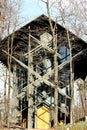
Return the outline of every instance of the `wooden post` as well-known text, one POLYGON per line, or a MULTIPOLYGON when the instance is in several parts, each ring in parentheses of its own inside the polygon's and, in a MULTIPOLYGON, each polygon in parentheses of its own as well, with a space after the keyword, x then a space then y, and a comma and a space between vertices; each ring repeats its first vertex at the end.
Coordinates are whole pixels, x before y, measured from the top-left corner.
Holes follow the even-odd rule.
POLYGON ((71 99, 70 112, 70 123, 73 124, 74 122, 74 69, 73 62, 72 51, 72 47, 69 36, 69 32, 67 28, 66 32, 67 30, 67 39, 70 51, 70 87, 71 91, 70 89, 71 93, 71 99))
MULTIPOLYGON (((34 128, 33 127, 33 97, 32 99, 33 93, 33 86, 31 85, 29 86, 29 81, 33 81, 32 72, 31 73, 30 69, 33 70, 33 65, 32 64, 33 58, 34 57, 29 54, 28 57, 28 69, 29 67, 28 72, 28 84, 29 88, 28 86, 28 91, 27 91, 28 93, 27 97, 28 95, 28 129, 34 128)), ((28 48, 28 53, 31 49, 30 38, 30 26, 29 29, 29 35, 28 48)))
POLYGON ((54 55, 54 81, 55 85, 54 90, 54 125, 57 126, 58 122, 58 69, 57 65, 58 67, 57 54, 57 34, 53 36, 53 40, 54 52, 55 52, 54 55))
POLYGON ((16 66, 17 68, 16 64, 14 64, 13 71, 13 90, 12 99, 13 99, 12 103, 13 115, 12 113, 13 117, 13 122, 16 123, 18 122, 18 118, 17 117, 19 113, 19 111, 17 109, 18 105, 18 101, 17 97, 18 93, 17 82, 17 70, 16 66))

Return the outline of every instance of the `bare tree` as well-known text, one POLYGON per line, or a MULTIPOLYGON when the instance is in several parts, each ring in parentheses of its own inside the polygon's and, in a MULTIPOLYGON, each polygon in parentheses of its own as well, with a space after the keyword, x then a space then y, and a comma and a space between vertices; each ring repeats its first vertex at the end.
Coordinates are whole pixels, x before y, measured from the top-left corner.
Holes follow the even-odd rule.
MULTIPOLYGON (((55 0, 51 1, 47 0, 41 0, 46 3, 47 7, 47 11, 49 19, 49 21, 52 32, 54 31, 55 33, 55 29, 52 27, 51 18, 53 18, 57 20, 57 22, 59 22, 66 28, 67 40, 68 45, 70 50, 70 81, 71 97, 71 105, 70 110, 71 108, 70 117, 70 122, 73 123, 74 123, 74 77, 73 68, 72 51, 73 47, 71 42, 70 37, 69 29, 76 34, 78 35, 76 36, 82 36, 80 35, 84 32, 85 35, 85 29, 82 30, 83 24, 83 22, 79 19, 82 19, 84 16, 84 22, 86 22, 86 13, 84 14, 83 12, 87 9, 85 5, 86 5, 86 1, 84 0, 83 1, 77 0, 72 1, 68 0, 69 1, 57 0, 59 1, 55 0), (79 7, 77 10, 77 6, 79 7), (50 11, 53 10, 53 12, 50 11), (49 5, 51 6, 48 6, 49 5)), ((57 60, 54 60, 54 64, 56 65, 57 60)), ((57 81, 58 79, 58 74, 57 76, 57 81)), ((57 46, 55 46, 56 48, 57 50, 57 46)), ((58 99, 58 98, 59 97, 55 98, 58 99)), ((54 33, 53 36, 54 38, 54 33)), ((85 24, 86 26, 86 23, 85 24)), ((56 68, 55 69, 56 71, 56 68)))
POLYGON ((53 58, 54 56, 54 85, 55 83, 54 92, 54 126, 57 126, 58 124, 58 63, 57 52, 58 48, 57 43, 57 39, 56 28, 57 30, 56 26, 57 28, 56 24, 56 22, 54 26, 51 18, 50 7, 50 1, 48 0, 44 3, 46 3, 48 17, 49 19, 50 28, 51 30, 53 40, 52 38, 52 40, 54 53, 53 58))
POLYGON ((3 0, 1 16, 2 20, 1 18, 1 24, 0 31, 1 31, 0 35, 1 33, 0 37, 1 37, 0 39, 3 39, 3 37, 7 36, 12 32, 13 32, 11 36, 12 37, 8 37, 7 47, 8 47, 7 51, 9 52, 7 53, 11 55, 10 57, 8 54, 7 61, 8 69, 8 70, 6 74, 7 76, 8 74, 8 77, 6 76, 7 77, 5 81, 4 90, 4 96, 6 115, 5 117, 7 117, 6 121, 6 125, 7 123, 9 128, 9 123, 10 119, 9 121, 10 113, 10 100, 11 94, 10 96, 11 92, 10 94, 11 84, 11 64, 12 60, 11 57, 12 56, 13 52, 13 45, 14 37, 14 33, 17 27, 19 19, 19 13, 22 2, 21 4, 22 1, 20 1, 14 0, 16 1, 10 0, 11 1, 7 0, 3 1, 5 0, 3 0), (6 82, 8 82, 8 86, 7 97, 7 101, 6 98, 6 82))
POLYGON ((77 90, 79 91, 79 96, 81 101, 81 105, 79 107, 83 106, 82 107, 81 113, 83 113, 83 117, 86 117, 87 115, 87 78, 86 76, 85 80, 80 80, 82 79, 78 80, 77 79, 77 83, 76 81, 78 88, 77 90))

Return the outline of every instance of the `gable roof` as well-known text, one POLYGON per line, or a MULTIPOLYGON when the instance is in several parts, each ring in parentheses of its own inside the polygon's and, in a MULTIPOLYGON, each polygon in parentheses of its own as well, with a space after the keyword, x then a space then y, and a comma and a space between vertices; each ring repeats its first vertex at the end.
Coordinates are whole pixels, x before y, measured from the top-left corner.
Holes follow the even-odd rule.
MULTIPOLYGON (((7 56, 6 54, 2 52, 2 49, 6 51, 7 51, 7 43, 9 38, 11 44, 12 39, 12 35, 14 36, 13 47, 13 55, 18 58, 22 56, 23 56, 24 52, 27 52, 28 47, 29 33, 29 31, 31 35, 38 39, 40 39, 40 35, 41 35, 45 32, 51 33, 50 27, 49 24, 48 17, 44 15, 42 15, 38 17, 32 21, 22 27, 16 31, 15 32, 15 33, 10 35, 3 40, 1 41, 0 46, 0 59, 6 66, 7 64, 7 56), (29 29, 30 26, 30 31, 29 29)), ((76 36, 70 32, 69 31, 70 37, 70 39, 73 46, 72 53, 73 51, 73 55, 86 48, 87 48, 87 44, 81 39, 76 36)), ((58 23, 57 26, 57 37, 58 41, 57 41, 60 48, 63 45, 68 46, 67 41, 66 29, 60 25, 58 23)), ((53 23, 54 24, 55 24, 54 20, 53 23)), ((34 47, 33 43, 32 46, 33 47, 34 47)))

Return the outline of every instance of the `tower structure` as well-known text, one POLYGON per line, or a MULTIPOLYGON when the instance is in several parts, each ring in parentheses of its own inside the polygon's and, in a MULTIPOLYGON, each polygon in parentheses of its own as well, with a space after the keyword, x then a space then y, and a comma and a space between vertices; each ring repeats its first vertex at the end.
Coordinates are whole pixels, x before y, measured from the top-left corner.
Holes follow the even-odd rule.
MULTIPOLYGON (((15 118, 15 122, 17 122, 19 118, 21 123, 23 123, 26 119, 26 125, 29 129, 32 128, 41 128, 41 126, 38 126, 38 121, 42 122, 46 125, 47 129, 48 127, 52 127, 54 124, 54 110, 55 106, 54 101, 54 90, 55 86, 54 81, 54 70, 53 57, 54 53, 52 41, 52 37, 50 29, 49 22, 47 17, 43 15, 42 15, 36 19, 18 30, 14 33, 14 37, 13 50, 15 50, 12 56, 12 70, 14 79, 13 86, 13 94, 14 92, 13 98, 15 103, 13 105, 13 114, 15 118), (47 120, 44 119, 45 115, 48 116, 47 120)), ((66 31, 63 27, 58 24, 57 25, 57 41, 58 49, 57 58, 59 63, 58 68, 58 72, 59 76, 58 81, 58 110, 59 112, 57 116, 59 121, 63 119, 65 123, 69 122, 70 114, 70 86, 69 88, 70 82, 70 54, 68 45, 67 40, 66 31)), ((77 59, 83 55, 83 52, 85 52, 87 48, 87 46, 84 41, 83 41, 74 35, 70 32, 70 41, 71 39, 73 58, 72 56, 74 66, 73 73, 74 71, 75 78, 82 77, 80 76, 85 77, 87 73, 83 74, 84 70, 83 68, 80 68, 80 65, 77 70, 76 67, 78 63, 77 59)), ((6 65, 6 59, 8 54, 6 48, 7 45, 3 43, 7 41, 8 37, 1 42, 3 46, 4 45, 5 50, 1 48, 1 59, 6 65)), ((87 65, 87 61, 83 56, 83 59, 87 65)), ((81 60, 78 61, 85 67, 82 63, 81 60)), ((55 22, 52 23, 55 25, 55 22)))

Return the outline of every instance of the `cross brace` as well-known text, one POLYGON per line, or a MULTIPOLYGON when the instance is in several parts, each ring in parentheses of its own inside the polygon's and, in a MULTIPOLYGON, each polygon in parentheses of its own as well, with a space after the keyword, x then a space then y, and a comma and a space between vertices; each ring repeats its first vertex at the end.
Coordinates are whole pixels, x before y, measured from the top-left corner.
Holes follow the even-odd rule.
MULTIPOLYGON (((42 41, 40 41, 31 35, 29 36, 32 37, 39 45, 38 46, 27 53, 26 52, 25 56, 31 55, 30 54, 35 52, 42 48, 46 49, 47 51, 53 54, 54 52, 54 50, 48 46, 45 45, 45 46, 40 42, 42 41)), ((60 59, 61 57, 61 56, 58 52, 57 55, 60 59)))
MULTIPOLYGON (((43 76, 41 76, 36 72, 32 70, 26 65, 22 62, 18 60, 18 59, 13 56, 12 56, 6 52, 7 51, 2 50, 4 53, 10 56, 11 56, 11 58, 17 62, 18 64, 19 62, 19 66, 20 65, 31 72, 33 76, 34 75, 35 75, 37 79, 38 80, 33 81, 30 85, 29 83, 29 86, 34 84, 38 83, 39 86, 39 83, 42 83, 43 82, 49 86, 53 88, 55 88, 55 85, 46 79, 49 79, 50 76, 53 75, 54 71, 54 69, 50 71, 46 74, 43 76), (38 81, 39 81, 40 82, 38 82, 38 81)), ((58 66, 59 70, 60 70, 66 65, 70 62, 69 60, 64 62, 58 66)), ((62 95, 68 97, 66 98, 70 98, 67 94, 63 93, 61 88, 58 88, 58 92, 62 95)), ((74 59, 78 56, 83 53, 83 51, 87 50, 85 49, 81 51, 74 56, 73 57, 72 59, 74 59)))

